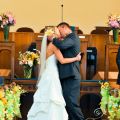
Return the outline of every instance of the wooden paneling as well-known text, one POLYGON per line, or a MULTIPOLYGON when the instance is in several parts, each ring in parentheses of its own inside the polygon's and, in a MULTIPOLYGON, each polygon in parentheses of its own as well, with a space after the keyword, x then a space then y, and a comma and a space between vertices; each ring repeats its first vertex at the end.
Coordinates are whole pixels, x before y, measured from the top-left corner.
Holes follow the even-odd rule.
MULTIPOLYGON (((81 71, 82 79, 86 80, 86 60, 87 58, 86 53, 87 47, 96 47, 97 49, 97 70, 100 71, 104 71, 105 67, 105 45, 108 43, 112 43, 112 36, 110 35, 97 34, 87 35, 82 34, 78 36, 81 36, 80 41, 81 39, 81 52, 82 50, 85 54, 85 55, 82 62, 81 67, 81 71)), ((19 32, 11 32, 9 35, 9 40, 15 42, 15 73, 18 77, 22 78, 23 76, 23 71, 22 66, 19 65, 18 57, 19 53, 19 51, 24 52, 28 49, 29 45, 33 42, 37 42, 43 38, 40 36, 44 35, 39 33, 19 32)), ((5 69, 11 68, 10 67, 10 59, 9 61, 10 56, 9 51, 2 51, 0 54, 0 68, 5 69)), ((116 70, 116 62, 114 59, 112 63, 110 60, 111 67, 110 65, 110 70, 116 70)), ((3 36, 3 32, 0 32, 0 41, 3 41, 4 37, 3 36)), ((37 49, 40 50, 41 43, 40 41, 39 46, 37 46, 37 49)), ((108 55, 111 56, 110 59, 113 59, 113 57, 114 56, 108 55)), ((120 35, 119 37, 119 43, 120 41, 120 35)), ((114 57, 115 59, 115 56, 114 57)))
POLYGON ((18 77, 22 78, 20 77, 23 77, 23 67, 19 65, 19 63, 18 58, 20 50, 22 52, 28 51, 27 50, 29 46, 34 40, 34 33, 24 32, 17 32, 15 33, 14 34, 14 40, 16 44, 15 47, 15 73, 18 77))
MULTIPOLYGON (((13 38, 14 40, 14 35, 11 31, 11 33, 9 33, 9 41, 14 41, 13 38)), ((4 41, 4 35, 2 31, 0 31, 0 41, 4 41)))
POLYGON ((80 40, 81 44, 80 47, 82 52, 84 52, 84 56, 82 60, 82 63, 80 67, 81 73, 81 78, 82 80, 86 80, 86 74, 87 60, 87 51, 88 43, 90 36, 88 35, 79 35, 80 40))
POLYGON ((105 57, 105 46, 109 40, 109 35, 99 34, 91 34, 90 36, 89 47, 96 47, 97 49, 97 71, 103 71, 104 70, 105 62, 104 63, 105 57))

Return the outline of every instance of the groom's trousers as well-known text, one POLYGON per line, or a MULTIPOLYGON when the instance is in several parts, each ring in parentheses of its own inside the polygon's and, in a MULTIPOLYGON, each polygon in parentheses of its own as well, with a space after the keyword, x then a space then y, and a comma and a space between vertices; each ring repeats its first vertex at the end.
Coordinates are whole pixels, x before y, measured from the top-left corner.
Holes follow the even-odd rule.
POLYGON ((68 113, 69 117, 69 120, 84 120, 84 117, 81 111, 79 104, 79 101, 78 103, 80 96, 80 79, 72 78, 68 78, 66 79, 62 79, 61 82, 63 93, 64 98, 66 103, 66 109, 68 113))

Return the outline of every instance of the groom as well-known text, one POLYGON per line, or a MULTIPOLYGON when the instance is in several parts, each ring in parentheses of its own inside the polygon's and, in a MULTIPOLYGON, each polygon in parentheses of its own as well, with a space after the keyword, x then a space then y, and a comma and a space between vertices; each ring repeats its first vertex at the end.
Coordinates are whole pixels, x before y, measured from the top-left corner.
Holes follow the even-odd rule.
MULTIPOLYGON (((80 96, 80 72, 79 67, 80 69, 80 64, 79 62, 75 62, 67 64, 61 64, 58 62, 59 77, 60 77, 63 93, 64 98, 66 102, 66 109, 68 113, 69 117, 69 120, 84 120, 84 118, 80 108, 79 105, 78 101, 80 96)), ((67 57, 70 58, 76 56, 80 51, 80 41, 77 35, 71 31, 69 24, 65 22, 61 22, 57 27, 60 33, 63 40, 59 40, 58 38, 53 38, 53 44, 60 49, 64 57, 67 58, 67 57)))

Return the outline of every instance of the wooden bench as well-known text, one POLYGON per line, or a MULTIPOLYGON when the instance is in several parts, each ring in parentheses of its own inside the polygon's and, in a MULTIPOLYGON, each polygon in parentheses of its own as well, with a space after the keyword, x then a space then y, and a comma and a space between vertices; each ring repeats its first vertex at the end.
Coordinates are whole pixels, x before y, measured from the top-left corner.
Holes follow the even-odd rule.
POLYGON ((37 87, 36 86, 37 80, 27 79, 20 79, 16 80, 17 79, 11 81, 14 82, 19 85, 23 87, 23 89, 27 91, 28 92, 35 92, 37 87))
MULTIPOLYGON (((117 75, 118 77, 118 72, 108 72, 108 80, 110 84, 110 85, 112 88, 116 88, 119 89, 120 87, 117 83, 116 85, 117 75)), ((95 80, 94 79, 100 80, 104 80, 104 71, 98 71, 98 73, 91 79, 95 80)))
POLYGON ((10 75, 11 71, 10 69, 0 69, 0 76, 4 77, 8 77, 10 75))

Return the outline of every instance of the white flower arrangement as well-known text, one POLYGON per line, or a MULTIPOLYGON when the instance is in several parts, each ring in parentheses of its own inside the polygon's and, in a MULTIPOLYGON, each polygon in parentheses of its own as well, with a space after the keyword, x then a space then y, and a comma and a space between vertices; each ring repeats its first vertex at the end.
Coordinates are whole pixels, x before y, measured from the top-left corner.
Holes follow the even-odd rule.
POLYGON ((32 65, 40 64, 40 53, 36 53, 28 51, 27 51, 24 53, 19 52, 19 59, 18 57, 19 63, 20 65, 27 66, 28 65, 30 67, 34 66, 32 65))

